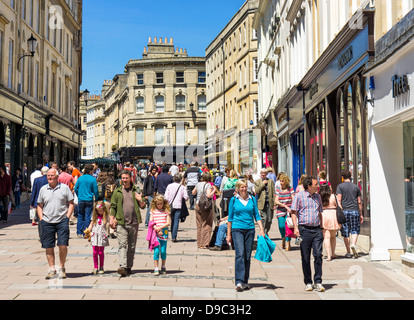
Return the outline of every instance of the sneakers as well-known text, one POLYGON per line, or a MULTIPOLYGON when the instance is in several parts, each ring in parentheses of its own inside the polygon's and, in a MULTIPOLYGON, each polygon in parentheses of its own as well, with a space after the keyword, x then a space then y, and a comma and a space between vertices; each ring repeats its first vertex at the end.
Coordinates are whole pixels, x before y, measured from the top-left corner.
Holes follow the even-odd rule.
POLYGON ((314 287, 314 289, 318 292, 324 292, 325 290, 325 289, 322 285, 321 283, 317 283, 314 287))
POLYGON ((324 292, 325 290, 325 289, 322 285, 321 283, 318 283, 314 285, 310 284, 307 284, 305 287, 305 291, 311 291, 316 290, 318 292, 324 292))
POLYGON ((165 267, 162 267, 160 273, 161 274, 166 274, 167 272, 165 267))
POLYGON ((160 274, 159 269, 157 268, 155 269, 153 274, 155 275, 153 276, 159 276, 160 274))
POLYGON ((351 247, 351 250, 354 258, 358 258, 358 251, 357 253, 356 246, 354 245, 349 246, 351 247))
POLYGON ((49 270, 49 271, 45 279, 48 280, 49 280, 55 277, 56 275, 56 270, 49 270))
POLYGON ((247 284, 243 284, 242 286, 243 290, 249 290, 252 288, 247 284))
POLYGON ((221 247, 219 246, 213 246, 215 247, 210 247, 209 250, 214 251, 221 251, 221 247))
POLYGON ((242 292, 243 290, 243 285, 240 283, 239 282, 236 286, 235 290, 238 292, 242 292))
POLYGON ((66 279, 67 275, 66 274, 65 268, 61 268, 59 272, 59 279, 66 279))
POLYGON ((313 289, 314 289, 312 284, 306 284, 305 289, 305 291, 313 291, 313 289))

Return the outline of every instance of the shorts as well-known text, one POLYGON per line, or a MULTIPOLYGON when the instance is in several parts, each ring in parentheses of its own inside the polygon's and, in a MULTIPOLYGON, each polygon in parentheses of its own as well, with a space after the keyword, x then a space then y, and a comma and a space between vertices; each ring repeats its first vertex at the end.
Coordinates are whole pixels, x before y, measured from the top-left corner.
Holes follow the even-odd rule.
POLYGON ((348 238, 351 234, 359 234, 360 232, 360 215, 359 211, 345 211, 344 209, 344 214, 346 218, 346 223, 342 225, 341 230, 341 234, 344 238, 348 238))
POLYGON ((69 220, 66 216, 63 220, 58 223, 49 223, 43 220, 40 221, 41 226, 41 240, 42 248, 46 249, 56 247, 56 239, 57 241, 57 246, 69 246, 69 237, 70 233, 69 228, 69 220), (56 238, 57 235, 57 240, 56 238))

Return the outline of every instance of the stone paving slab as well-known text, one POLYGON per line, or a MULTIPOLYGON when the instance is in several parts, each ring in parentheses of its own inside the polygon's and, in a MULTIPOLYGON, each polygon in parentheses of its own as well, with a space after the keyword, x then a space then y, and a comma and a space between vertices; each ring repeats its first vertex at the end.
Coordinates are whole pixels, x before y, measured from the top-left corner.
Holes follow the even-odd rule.
MULTIPOLYGON (((76 226, 70 225, 71 236, 66 267, 68 278, 63 280, 57 279, 45 280, 48 267, 44 250, 40 246, 37 227, 31 225, 26 201, 20 209, 13 211, 7 224, 0 225, 0 299, 5 300, 198 300, 393 300, 403 300, 414 299, 414 279, 402 273, 400 262, 370 262, 367 253, 361 252, 360 259, 350 259, 340 258, 323 264, 323 280, 326 291, 322 293, 303 291, 304 287, 299 247, 293 245, 291 252, 287 252, 280 247, 281 243, 276 220, 274 220, 270 236, 278 244, 271 263, 262 263, 252 258, 250 280, 251 290, 239 293, 234 290, 234 251, 214 251, 198 249, 195 241, 196 233, 194 211, 179 228, 178 243, 169 242, 167 250, 167 275, 156 277, 152 274, 153 270, 152 253, 148 251, 146 239, 146 230, 140 225, 133 271, 131 277, 121 278, 116 271, 118 267, 117 240, 112 238, 110 246, 105 249, 105 275, 94 276, 89 273, 93 270, 92 248, 86 240, 76 238, 76 226)), ((337 245, 337 254, 342 256, 346 253, 343 243, 338 238, 337 245)))

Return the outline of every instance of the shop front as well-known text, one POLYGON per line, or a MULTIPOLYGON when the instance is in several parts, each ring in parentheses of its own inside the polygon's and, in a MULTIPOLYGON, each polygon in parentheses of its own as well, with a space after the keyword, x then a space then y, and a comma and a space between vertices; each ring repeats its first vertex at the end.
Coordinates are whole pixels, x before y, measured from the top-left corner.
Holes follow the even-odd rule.
POLYGON ((374 48, 372 38, 373 34, 374 12, 370 10, 363 10, 362 28, 352 28, 349 24, 343 28, 304 77, 297 87, 292 89, 285 100, 284 110, 280 109, 278 117, 281 131, 283 126, 282 111, 287 113, 287 121, 288 128, 285 141, 283 132, 279 131, 279 152, 283 152, 283 147, 289 145, 292 156, 292 165, 291 172, 294 185, 303 173, 318 177, 321 171, 325 171, 334 191, 342 181, 341 171, 345 169, 352 171, 352 182, 361 189, 365 223, 363 223, 358 245, 367 250, 370 250, 370 188, 369 184, 368 125, 367 110, 365 106, 366 87, 364 73, 367 63, 373 59, 374 48))
POLYGON ((369 84, 368 112, 370 121, 369 134, 370 138, 369 155, 371 178, 370 190, 372 218, 371 222, 372 232, 372 248, 370 252, 370 260, 401 260, 405 272, 414 277, 414 208, 413 204, 414 164, 414 100, 413 83, 414 71, 414 42, 405 40, 414 38, 414 32, 411 27, 414 16, 413 10, 376 43, 376 60, 365 73, 369 84))

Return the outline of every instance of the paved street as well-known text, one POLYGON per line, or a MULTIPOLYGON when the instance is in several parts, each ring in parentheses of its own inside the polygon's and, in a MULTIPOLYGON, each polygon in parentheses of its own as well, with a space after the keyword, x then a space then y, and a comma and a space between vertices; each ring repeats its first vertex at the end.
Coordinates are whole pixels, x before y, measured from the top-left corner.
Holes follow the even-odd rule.
MULTIPOLYGON (((253 290, 237 293, 234 289, 234 251, 214 252, 197 248, 195 240, 196 233, 194 212, 179 228, 179 243, 169 242, 167 252, 167 266, 168 274, 157 277, 152 276, 153 266, 152 254, 147 250, 146 231, 140 226, 133 273, 130 277, 120 278, 116 272, 118 266, 117 239, 111 240, 110 247, 106 248, 105 265, 106 274, 98 276, 89 275, 93 268, 92 248, 86 240, 76 238, 75 225, 71 225, 71 239, 66 267, 68 278, 63 280, 44 280, 48 269, 45 253, 39 244, 37 227, 31 225, 28 212, 27 200, 20 209, 13 211, 9 218, 9 223, 0 225, 0 300, 60 300, 64 299, 83 300, 110 299, 135 300, 211 300, 215 299, 238 300, 328 300, 332 299, 355 300, 414 299, 414 280, 402 273, 399 262, 369 263, 369 256, 363 252, 358 260, 340 258, 323 264, 323 283, 326 289, 325 293, 305 292, 302 277, 300 253, 295 245, 290 252, 282 251, 276 220, 273 224, 271 238, 277 242, 277 249, 273 255, 274 261, 268 264, 252 260, 250 284, 253 290)), ((345 251, 342 241, 338 240, 338 254, 343 255, 345 251)))

